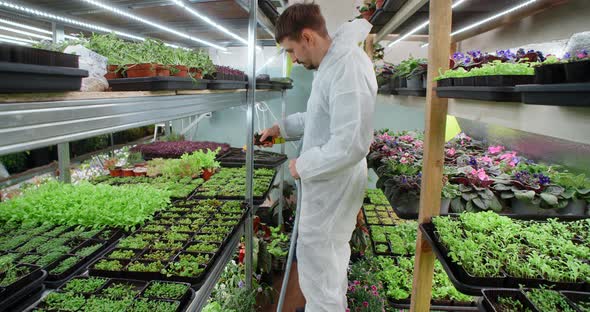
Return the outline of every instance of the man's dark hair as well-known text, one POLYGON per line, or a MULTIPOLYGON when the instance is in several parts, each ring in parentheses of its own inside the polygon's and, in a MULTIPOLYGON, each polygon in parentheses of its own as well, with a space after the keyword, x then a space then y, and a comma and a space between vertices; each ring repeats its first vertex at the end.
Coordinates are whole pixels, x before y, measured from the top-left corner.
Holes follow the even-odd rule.
POLYGON ((314 3, 304 4, 299 3, 290 6, 278 17, 276 25, 275 40, 279 43, 286 38, 293 40, 300 40, 303 29, 310 29, 325 37, 328 36, 325 20, 320 11, 320 7, 314 3))

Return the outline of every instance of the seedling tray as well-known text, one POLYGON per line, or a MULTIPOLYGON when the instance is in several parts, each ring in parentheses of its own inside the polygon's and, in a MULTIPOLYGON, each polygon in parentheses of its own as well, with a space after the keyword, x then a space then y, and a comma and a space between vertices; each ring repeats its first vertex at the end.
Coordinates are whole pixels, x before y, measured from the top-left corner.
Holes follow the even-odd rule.
MULTIPOLYGON (((208 196, 200 195, 197 190, 187 199, 191 200, 208 199, 213 199, 213 198, 221 200, 244 200, 246 196, 223 196, 219 195, 213 196, 208 196)), ((275 170, 274 174, 271 180, 268 188, 262 196, 253 196, 253 202, 255 206, 258 206, 264 203, 264 202, 271 190, 279 170, 275 170)))
MULTIPOLYGON (((254 153, 254 168, 268 168, 270 169, 275 168, 283 164, 288 158, 287 155, 270 152, 255 150, 254 153)), ((232 148, 229 152, 220 158, 219 157, 219 161, 223 167, 241 167, 245 165, 246 159, 245 161, 246 153, 242 149, 236 148, 232 148)))
POLYGON ((7 93, 30 92, 49 92, 72 91, 77 91, 81 89, 82 78, 88 77, 88 71, 75 68, 50 66, 24 64, 0 62, 0 93, 7 93))
POLYGON ((431 223, 427 223, 419 225, 420 229, 424 235, 424 238, 428 241, 447 274, 457 290, 465 294, 475 296, 479 296, 484 288, 500 288, 504 287, 504 277, 500 278, 481 278, 469 276, 462 267, 457 265, 448 257, 447 252, 439 242, 434 232, 434 225, 431 223))
POLYGON ((561 106, 590 107, 590 83, 565 83, 567 84, 533 85, 521 85, 516 87, 517 92, 522 92, 522 102, 526 104, 561 106))
POLYGON ((377 213, 376 217, 379 221, 379 223, 376 223, 369 221, 370 216, 367 215, 367 213, 372 211, 367 211, 364 205, 362 206, 363 211, 363 215, 365 219, 365 224, 369 226, 375 225, 378 226, 394 226, 398 224, 401 220, 394 211, 392 207, 383 205, 376 205, 365 202, 366 205, 372 205, 376 206, 375 211, 377 213), (380 210, 381 212, 384 210, 387 212, 388 216, 387 218, 380 215, 378 213, 380 210), (389 220, 386 223, 385 220, 389 220), (391 221, 391 223, 388 222, 391 221))
POLYGON ((269 81, 262 81, 258 82, 257 80, 256 85, 256 89, 269 90, 273 88, 273 86, 271 82, 269 81))
MULTIPOLYGON (((473 302, 469 303, 456 302, 452 301, 445 302, 431 301, 430 311, 452 311, 456 312, 467 311, 479 311, 477 303, 473 302)), ((410 309, 410 298, 405 300, 399 300, 401 301, 393 300, 388 300, 391 307, 398 309, 410 309)))
POLYGON ((533 312, 539 312, 533 304, 525 295, 522 291, 513 289, 486 289, 482 291, 483 293, 483 299, 481 305, 483 311, 488 312, 503 312, 497 305, 498 299, 500 297, 509 297, 514 299, 520 302, 524 307, 529 309, 533 312))
POLYGON ((291 83, 276 81, 272 81, 271 79, 272 89, 275 90, 282 90, 291 89, 293 88, 293 84, 291 83))
POLYGON ((589 283, 574 283, 552 282, 541 279, 514 278, 503 273, 504 277, 477 277, 469 275, 463 268, 452 261, 448 255, 448 250, 439 242, 433 223, 420 224, 420 229, 431 246, 448 275, 450 279, 458 290, 466 294, 475 295, 484 288, 511 288, 516 289, 523 287, 538 288, 542 286, 547 287, 551 287, 555 290, 563 290, 580 291, 589 287, 589 283))
POLYGON ((582 309, 578 307, 578 302, 582 300, 586 301, 586 302, 590 301, 590 292, 578 292, 566 291, 562 291, 561 294, 567 298, 568 302, 580 312, 584 312, 583 311, 582 309))
POLYGON ((52 51, 27 47, 3 44, 0 47, 0 62, 5 62, 26 64, 48 66, 54 66, 74 68, 79 68, 79 57, 76 55, 52 51))
POLYGON ((452 98, 469 99, 486 101, 507 102, 521 102, 521 94, 515 90, 515 87, 496 87, 474 86, 453 86, 451 87, 439 87, 435 88, 438 96, 442 98, 452 98))
POLYGON ((406 96, 412 96, 425 97, 426 95, 426 89, 424 88, 419 89, 401 88, 397 88, 395 89, 399 95, 406 96))
MULTIPOLYGON (((29 276, 27 284, 22 285, 10 294, 3 292, 0 295, 0 310, 4 311, 5 309, 13 308, 18 305, 25 307, 31 304, 40 298, 44 290, 43 282, 47 276, 47 272, 43 270, 38 270, 29 276)), ((19 311, 21 309, 14 309, 15 311, 19 311)))
POLYGON ((239 89, 243 89, 248 85, 247 81, 227 80, 210 80, 208 83, 207 88, 213 90, 226 90, 239 89))
POLYGON ((198 79, 193 79, 184 77, 166 76, 159 76, 155 77, 125 78, 107 80, 112 91, 149 91, 172 90, 202 90, 207 88, 208 80, 198 79))

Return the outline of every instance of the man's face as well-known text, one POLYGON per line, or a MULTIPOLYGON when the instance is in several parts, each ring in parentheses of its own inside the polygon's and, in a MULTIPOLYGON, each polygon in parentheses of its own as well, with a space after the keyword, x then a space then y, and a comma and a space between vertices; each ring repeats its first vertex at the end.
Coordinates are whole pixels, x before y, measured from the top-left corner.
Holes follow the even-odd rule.
POLYGON ((318 67, 312 63, 311 56, 311 51, 309 41, 305 36, 302 36, 300 40, 297 41, 286 38, 281 41, 281 44, 285 50, 289 55, 294 63, 301 64, 308 70, 314 70, 318 67))

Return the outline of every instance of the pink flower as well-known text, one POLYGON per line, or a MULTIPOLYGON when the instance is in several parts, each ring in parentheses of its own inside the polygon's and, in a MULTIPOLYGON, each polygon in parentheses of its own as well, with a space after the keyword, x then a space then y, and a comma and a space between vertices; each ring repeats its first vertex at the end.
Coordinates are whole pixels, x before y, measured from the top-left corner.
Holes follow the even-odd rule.
POLYGON ((450 148, 449 150, 448 148, 446 152, 448 156, 454 156, 456 154, 456 150, 454 148, 450 148))
POLYGON ((490 179, 483 168, 477 171, 477 177, 482 181, 487 181, 490 179))
POLYGON ((414 144, 416 148, 422 148, 423 146, 423 142, 421 141, 415 141, 414 144))
POLYGON ((499 146, 491 146, 488 148, 488 152, 491 154, 497 154, 503 152, 505 148, 503 146, 497 145, 499 146))
POLYGON ((401 136, 399 139, 402 141, 407 142, 411 142, 413 141, 413 137, 408 135, 403 135, 405 136, 401 136))
POLYGON ((401 163, 403 164, 407 164, 408 162, 406 157, 402 157, 400 160, 401 163))
POLYGON ((360 285, 361 284, 360 281, 356 280, 352 283, 354 283, 354 285, 360 285))
POLYGON ((374 296, 378 296, 378 292, 376 291, 374 291, 373 294, 374 296))
POLYGON ((366 300, 365 302, 364 300, 363 305, 365 308, 369 306, 369 304, 366 300))
POLYGON ((378 288, 374 285, 372 285, 371 288, 373 291, 376 291, 377 289, 378 288))
POLYGON ((490 157, 486 156, 483 157, 479 159, 482 162, 492 163, 493 161, 490 157))
POLYGON ((350 312, 350 309, 348 308, 347 307, 346 312, 350 312))
POLYGON ((349 290, 352 292, 356 291, 355 290, 355 286, 351 286, 349 290))

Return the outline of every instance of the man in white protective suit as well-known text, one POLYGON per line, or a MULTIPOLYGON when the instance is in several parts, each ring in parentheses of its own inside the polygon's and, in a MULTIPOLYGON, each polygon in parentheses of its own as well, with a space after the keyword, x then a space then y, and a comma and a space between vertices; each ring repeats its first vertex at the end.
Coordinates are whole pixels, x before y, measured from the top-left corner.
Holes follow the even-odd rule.
POLYGON ((302 204, 296 253, 299 281, 306 303, 305 312, 344 312, 347 307, 347 271, 350 255, 349 241, 356 224, 356 217, 360 209, 367 184, 367 167, 365 158, 368 153, 373 134, 372 122, 377 90, 377 84, 372 62, 358 44, 366 38, 372 26, 366 20, 356 20, 342 25, 333 36, 329 35, 318 4, 295 4, 286 9, 277 20, 276 39, 296 63, 301 64, 310 70, 316 70, 306 112, 290 115, 285 120, 262 132, 261 142, 270 136, 296 137, 303 136, 303 146, 299 158, 290 161, 289 169, 293 177, 302 181, 302 204))

